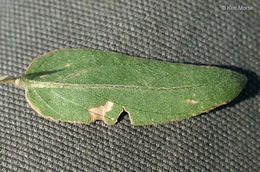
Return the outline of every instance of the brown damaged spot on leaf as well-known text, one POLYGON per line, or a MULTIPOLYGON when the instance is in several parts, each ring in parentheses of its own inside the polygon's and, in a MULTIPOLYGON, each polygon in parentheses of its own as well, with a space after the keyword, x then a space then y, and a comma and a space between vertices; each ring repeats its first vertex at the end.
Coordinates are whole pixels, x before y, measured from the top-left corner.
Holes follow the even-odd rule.
POLYGON ((113 102, 107 101, 105 104, 97 107, 93 107, 88 110, 90 117, 89 123, 93 122, 97 120, 101 120, 105 122, 106 122, 105 115, 107 112, 111 111, 114 104, 113 102))

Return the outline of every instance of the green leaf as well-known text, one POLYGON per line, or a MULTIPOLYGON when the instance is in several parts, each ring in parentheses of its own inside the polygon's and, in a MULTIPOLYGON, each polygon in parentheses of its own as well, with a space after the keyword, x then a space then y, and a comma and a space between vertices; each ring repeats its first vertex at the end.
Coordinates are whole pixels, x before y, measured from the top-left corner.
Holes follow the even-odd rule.
POLYGON ((218 106, 228 103, 238 95, 245 85, 247 80, 245 76, 235 72, 215 67, 191 65, 189 64, 173 63, 137 58, 113 52, 93 50, 83 50, 65 49, 46 54, 35 59, 28 68, 25 76, 17 78, 0 77, 0 81, 18 85, 25 88, 27 100, 33 109, 45 117, 55 120, 84 123, 88 123, 98 120, 102 120, 106 123, 112 125, 116 123, 121 112, 126 111, 130 116, 131 123, 135 125, 144 125, 164 123, 170 121, 188 118, 208 111, 218 106))

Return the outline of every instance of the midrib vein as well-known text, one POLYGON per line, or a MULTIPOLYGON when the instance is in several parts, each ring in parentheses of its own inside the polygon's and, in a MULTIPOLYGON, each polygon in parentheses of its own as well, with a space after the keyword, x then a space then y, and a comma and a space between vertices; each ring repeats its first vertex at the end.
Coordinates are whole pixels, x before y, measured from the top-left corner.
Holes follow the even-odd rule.
POLYGON ((142 90, 168 90, 183 89, 187 89, 191 88, 208 86, 208 84, 202 84, 192 85, 173 87, 144 87, 140 86, 122 85, 103 84, 73 84, 63 83, 45 82, 33 81, 27 80, 23 80, 22 82, 21 80, 19 85, 20 85, 24 87, 31 88, 65 88, 76 89, 95 88, 99 88, 118 89, 123 89, 142 90))

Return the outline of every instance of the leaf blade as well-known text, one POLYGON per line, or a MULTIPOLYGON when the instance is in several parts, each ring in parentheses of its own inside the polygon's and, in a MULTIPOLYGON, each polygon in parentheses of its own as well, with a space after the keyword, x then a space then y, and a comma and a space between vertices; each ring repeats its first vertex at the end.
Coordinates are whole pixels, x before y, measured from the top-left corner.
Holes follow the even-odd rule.
POLYGON ((213 108, 230 101, 237 96, 244 86, 246 82, 246 78, 240 74, 220 68, 171 63, 130 57, 122 54, 92 50, 60 50, 37 58, 28 68, 26 73, 30 78, 25 78, 20 80, 21 84, 26 88, 26 96, 31 105, 38 113, 56 120, 66 121, 81 122, 85 123, 94 121, 94 118, 91 114, 98 113, 95 118, 104 120, 108 124, 114 124, 124 108, 130 115, 131 123, 137 125, 145 125, 163 123, 174 120, 187 118, 207 111, 213 108), (42 75, 33 75, 40 72, 42 75), (47 73, 45 71, 57 71, 47 73))

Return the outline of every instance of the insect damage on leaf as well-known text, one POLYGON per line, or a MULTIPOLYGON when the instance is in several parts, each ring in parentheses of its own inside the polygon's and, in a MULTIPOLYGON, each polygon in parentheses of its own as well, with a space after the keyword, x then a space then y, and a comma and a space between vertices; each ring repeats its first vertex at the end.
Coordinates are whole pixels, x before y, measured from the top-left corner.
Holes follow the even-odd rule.
POLYGON ((111 125, 115 124, 122 110, 129 114, 131 123, 135 125, 145 125, 165 123, 171 121, 188 118, 206 112, 229 102, 239 94, 245 85, 247 81, 245 76, 236 72, 220 68, 207 66, 202 66, 187 64, 165 62, 132 57, 122 54, 106 51, 71 49, 65 49, 45 54, 35 59, 28 67, 24 76, 15 78, 10 78, 6 76, 0 77, 0 82, 14 84, 24 88, 26 91, 26 98, 29 103, 37 112, 45 117, 66 122, 89 123, 98 120, 102 120, 106 123, 111 125))
POLYGON ((93 122, 97 120, 101 120, 105 122, 106 122, 105 116, 107 112, 111 111, 112 108, 114 103, 109 101, 108 100, 105 104, 98 107, 93 107, 88 110, 90 117, 90 118, 89 122, 93 122))

